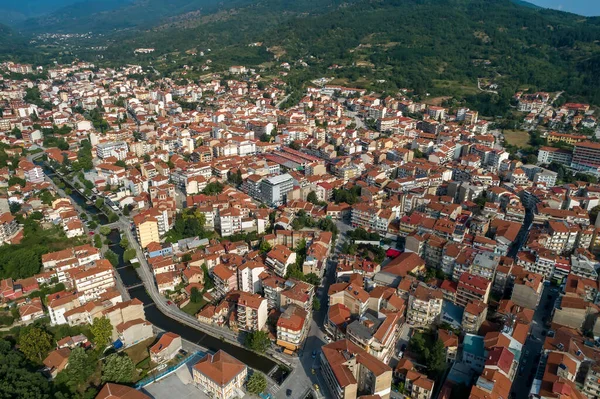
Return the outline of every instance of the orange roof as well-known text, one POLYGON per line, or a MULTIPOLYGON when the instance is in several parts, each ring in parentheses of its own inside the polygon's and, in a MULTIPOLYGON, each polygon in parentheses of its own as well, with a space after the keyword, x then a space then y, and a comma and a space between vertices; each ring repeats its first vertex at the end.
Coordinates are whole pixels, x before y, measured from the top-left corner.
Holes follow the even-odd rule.
POLYGON ((246 365, 220 349, 215 355, 208 354, 204 357, 196 364, 194 365, 194 369, 208 378, 220 386, 224 386, 228 384, 238 375, 247 369, 246 365))

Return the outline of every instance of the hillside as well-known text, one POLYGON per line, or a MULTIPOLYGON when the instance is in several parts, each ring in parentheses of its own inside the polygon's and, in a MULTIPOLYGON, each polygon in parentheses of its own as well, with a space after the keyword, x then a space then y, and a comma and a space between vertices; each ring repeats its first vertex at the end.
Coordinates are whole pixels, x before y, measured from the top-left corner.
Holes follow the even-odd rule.
MULTIPOLYGON (((337 78, 336 82, 386 90, 408 87, 433 96, 456 95, 489 105, 484 113, 489 115, 508 107, 508 102, 515 90, 528 88, 551 91, 565 90, 576 99, 600 104, 600 18, 586 18, 572 14, 538 8, 519 0, 299 0, 291 2, 276 0, 132 0, 117 6, 119 0, 88 1, 69 6, 46 17, 28 21, 26 32, 90 32, 105 33, 86 45, 109 45, 102 55, 105 61, 115 63, 160 61, 153 64, 164 72, 177 71, 182 64, 198 65, 206 61, 192 50, 209 51, 214 70, 233 64, 273 66, 273 61, 295 64, 301 58, 309 67, 293 68, 286 80, 297 89, 314 77, 329 76, 337 78), (500 86, 498 95, 484 94, 477 89, 478 78, 500 86), (150 56, 135 56, 132 49, 151 46, 157 50, 150 56), (164 62, 165 53, 176 62, 164 62), (262 46, 248 47, 253 42, 262 42, 262 46), (340 66, 335 71, 328 68, 334 64, 340 66)), ((97 58, 97 51, 85 51, 82 45, 76 56, 93 59, 97 58)))
POLYGON ((600 105, 600 47, 597 40, 600 36, 600 19, 524 6, 507 0, 358 0, 353 2, 300 0, 293 3, 293 7, 276 0, 265 0, 219 12, 211 18, 205 15, 185 24, 169 23, 136 35, 122 35, 118 43, 109 48, 105 57, 118 61, 130 60, 132 48, 149 46, 157 49, 155 54, 176 53, 182 63, 202 62, 202 58, 185 56, 183 52, 192 48, 212 49, 211 59, 218 64, 242 63, 256 65, 274 60, 273 51, 267 53, 266 48, 275 48, 280 61, 294 62, 302 58, 310 67, 304 71, 292 72, 289 79, 300 81, 327 74, 338 77, 339 81, 367 86, 375 80, 384 80, 379 89, 388 90, 407 87, 437 95, 450 94, 473 95, 477 93, 477 77, 500 84, 501 101, 506 103, 516 88, 542 89, 550 91, 565 90, 581 99, 600 105), (266 46, 255 48, 247 47, 251 42, 263 42, 266 46), (334 73, 327 69, 332 63, 343 66, 334 73))

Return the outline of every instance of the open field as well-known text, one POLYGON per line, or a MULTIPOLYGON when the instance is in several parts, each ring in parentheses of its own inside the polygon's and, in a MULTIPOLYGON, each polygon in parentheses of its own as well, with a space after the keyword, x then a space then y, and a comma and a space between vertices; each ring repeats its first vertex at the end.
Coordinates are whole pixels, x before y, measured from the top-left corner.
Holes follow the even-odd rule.
POLYGON ((504 130, 503 133, 506 143, 509 144, 514 145, 518 147, 524 147, 529 145, 529 139, 530 139, 529 135, 526 131, 520 130, 504 130))

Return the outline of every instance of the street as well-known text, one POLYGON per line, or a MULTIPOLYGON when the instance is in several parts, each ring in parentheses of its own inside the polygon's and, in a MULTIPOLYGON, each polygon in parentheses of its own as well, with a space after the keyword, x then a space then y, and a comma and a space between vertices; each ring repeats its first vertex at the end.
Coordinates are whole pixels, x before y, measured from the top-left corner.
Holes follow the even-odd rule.
POLYGON ((546 335, 541 333, 546 330, 544 320, 549 320, 555 301, 558 296, 558 288, 550 286, 545 286, 538 306, 535 311, 533 321, 530 330, 531 333, 522 349, 518 375, 514 379, 511 391, 512 397, 516 399, 524 399, 528 397, 530 390, 538 365, 540 355, 546 335))

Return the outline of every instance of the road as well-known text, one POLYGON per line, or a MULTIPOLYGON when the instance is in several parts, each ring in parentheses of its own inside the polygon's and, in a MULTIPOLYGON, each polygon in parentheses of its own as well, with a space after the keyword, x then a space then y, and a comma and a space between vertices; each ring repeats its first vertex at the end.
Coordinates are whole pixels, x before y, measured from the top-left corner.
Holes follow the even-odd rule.
POLYGON ((514 379, 511 391, 511 397, 515 399, 526 399, 529 395, 530 390, 539 362, 539 356, 541 352, 545 338, 545 332, 543 336, 543 331, 546 331, 544 320, 549 320, 555 302, 558 296, 558 291, 556 287, 550 286, 545 286, 538 306, 535 311, 533 320, 530 330, 530 336, 523 347, 519 367, 518 376, 514 379))

